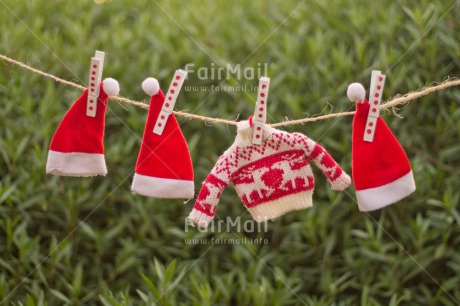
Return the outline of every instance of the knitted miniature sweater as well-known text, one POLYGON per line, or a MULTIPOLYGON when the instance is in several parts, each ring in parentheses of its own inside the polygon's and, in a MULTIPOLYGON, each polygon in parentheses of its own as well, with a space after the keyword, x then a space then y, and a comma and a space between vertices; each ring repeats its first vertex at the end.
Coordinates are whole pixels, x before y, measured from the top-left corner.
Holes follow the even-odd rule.
POLYGON ((247 120, 238 123, 238 132, 234 143, 218 160, 216 164, 204 182, 192 211, 189 216, 189 222, 206 228, 213 218, 221 193, 228 183, 232 182, 238 194, 248 211, 257 222, 261 222, 278 217, 290 211, 304 209, 311 207, 314 184, 313 172, 307 160, 313 161, 325 175, 335 190, 343 190, 350 184, 351 179, 332 158, 325 149, 303 134, 283 132, 265 125, 262 145, 252 145, 253 129, 247 120))

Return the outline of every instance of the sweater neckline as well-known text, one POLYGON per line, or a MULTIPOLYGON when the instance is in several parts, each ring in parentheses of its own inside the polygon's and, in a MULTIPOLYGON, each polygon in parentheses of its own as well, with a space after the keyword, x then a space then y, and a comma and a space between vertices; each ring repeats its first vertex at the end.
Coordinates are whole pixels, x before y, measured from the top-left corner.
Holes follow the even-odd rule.
MULTIPOLYGON (((252 141, 253 137, 253 127, 250 126, 249 120, 245 120, 237 123, 237 135, 235 139, 235 144, 239 145, 240 146, 249 146, 253 145, 252 141)), ((276 130, 266 124, 264 124, 263 129, 263 142, 264 142, 271 138, 272 135, 276 130)))

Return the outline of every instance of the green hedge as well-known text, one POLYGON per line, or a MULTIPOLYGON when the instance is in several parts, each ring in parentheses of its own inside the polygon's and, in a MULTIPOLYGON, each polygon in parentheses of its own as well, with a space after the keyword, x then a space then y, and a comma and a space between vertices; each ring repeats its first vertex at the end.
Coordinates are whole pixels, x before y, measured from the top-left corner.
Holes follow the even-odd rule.
MULTIPOLYGON (((290 213, 269 224, 266 232, 201 233, 195 229, 184 231, 184 222, 195 201, 149 199, 130 194, 130 186, 146 116, 146 110, 111 101, 107 115, 105 146, 109 174, 104 178, 69 178, 46 175, 44 170, 50 140, 63 115, 81 92, 12 65, 0 63, 0 305, 426 305, 456 305, 460 303, 460 143, 460 92, 457 87, 428 95, 396 111, 403 119, 386 112, 382 115, 408 153, 418 187, 416 193, 395 205, 370 214, 358 212, 353 187, 342 193, 332 191, 318 169, 314 169, 317 183, 313 209, 290 213), (210 239, 267 239, 267 244, 215 244, 210 239), (186 244, 190 238, 202 238, 205 244, 186 244)), ((143 79, 153 75, 165 89, 176 69, 193 62, 196 68, 242 64, 245 68, 267 63, 271 82, 268 113, 269 123, 355 108, 345 97, 348 83, 359 81, 368 86, 371 69, 381 69, 387 76, 385 99, 460 74, 460 7, 457 1, 278 1, 96 1, 7 1, 0 1, 0 52, 34 67, 86 86, 90 58, 96 49, 106 51, 104 76, 119 79, 122 96, 148 101, 140 86, 143 79)), ((196 193, 220 154, 233 142, 235 127, 179 118, 194 161, 196 193)), ((254 110, 254 92, 181 92, 176 108, 202 115, 231 119, 248 117, 254 110)), ((326 147, 347 172, 351 172, 351 116, 285 128, 305 133, 326 147)), ((221 218, 242 216, 250 219, 232 187, 224 191, 216 214, 221 218)), ((201 80, 194 73, 185 84, 210 87, 219 85, 219 80, 201 80)), ((234 79, 223 81, 225 86, 256 85, 258 80, 234 79)))

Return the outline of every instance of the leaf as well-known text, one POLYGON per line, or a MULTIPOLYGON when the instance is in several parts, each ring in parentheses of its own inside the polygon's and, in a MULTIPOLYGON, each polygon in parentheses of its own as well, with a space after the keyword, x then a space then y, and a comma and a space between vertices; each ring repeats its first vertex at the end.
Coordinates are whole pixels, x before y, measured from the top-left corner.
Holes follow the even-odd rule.
POLYGON ((30 294, 27 294, 26 297, 26 305, 29 306, 36 306, 36 304, 33 298, 30 294))
POLYGON ((176 259, 174 259, 168 266, 165 273, 164 284, 164 288, 166 288, 168 284, 169 284, 172 279, 174 275, 176 264, 176 259))
POLYGON ((16 147, 15 153, 16 153, 14 161, 17 161, 21 156, 21 155, 24 151, 29 141, 30 137, 28 134, 27 136, 20 140, 17 146, 16 147))
POLYGON ((150 291, 155 297, 159 298, 161 295, 154 284, 153 283, 147 276, 141 273, 141 276, 144 281, 147 285, 150 291))
POLYGON ((79 224, 80 229, 81 227, 82 232, 83 232, 91 238, 95 240, 98 240, 98 235, 96 231, 87 223, 83 221, 80 221, 79 224))
POLYGON ((74 295, 77 297, 79 296, 81 292, 81 288, 83 275, 83 266, 80 262, 76 267, 74 271, 74 275, 72 283, 72 287, 74 295))
POLYGON ((52 294, 60 300, 66 303, 70 303, 72 301, 62 293, 59 291, 54 289, 50 289, 50 293, 52 294))
POLYGON ((139 296, 142 300, 142 301, 147 302, 148 302, 149 299, 147 295, 139 289, 136 289, 136 291, 139 296))
POLYGON ((3 190, 2 189, 2 193, 0 197, 0 204, 4 202, 15 190, 16 189, 16 185, 13 185, 8 188, 8 189, 3 192, 3 190))
POLYGON ((156 273, 158 278, 162 281, 164 280, 164 268, 156 258, 155 257, 154 264, 156 273))

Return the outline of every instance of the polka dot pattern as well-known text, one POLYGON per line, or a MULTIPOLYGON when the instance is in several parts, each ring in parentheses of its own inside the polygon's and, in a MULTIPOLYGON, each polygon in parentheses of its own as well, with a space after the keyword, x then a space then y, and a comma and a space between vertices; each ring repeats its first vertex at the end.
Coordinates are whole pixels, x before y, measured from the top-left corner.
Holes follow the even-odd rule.
POLYGON ((377 118, 379 117, 379 111, 384 85, 385 79, 385 75, 380 74, 374 79, 374 83, 370 89, 369 103, 371 104, 367 120, 366 125, 365 135, 363 137, 365 141, 371 142, 373 139, 376 127, 377 118))
POLYGON ((269 83, 270 79, 264 77, 259 80, 259 87, 254 114, 253 118, 255 120, 254 124, 253 143, 259 145, 257 144, 261 144, 263 136, 262 131, 262 127, 266 120, 266 103, 268 95, 269 83))
POLYGON ((176 101, 186 76, 186 71, 178 69, 180 70, 176 70, 169 88, 167 92, 166 91, 165 101, 162 107, 161 113, 157 120, 156 125, 155 123, 154 133, 161 135, 166 124, 168 119, 169 115, 173 112, 176 101))
POLYGON ((86 105, 86 115, 90 117, 95 117, 97 109, 97 103, 96 102, 98 98, 99 94, 100 79, 101 79, 103 59, 96 51, 96 56, 91 59, 91 62, 89 76, 88 97, 86 105))

